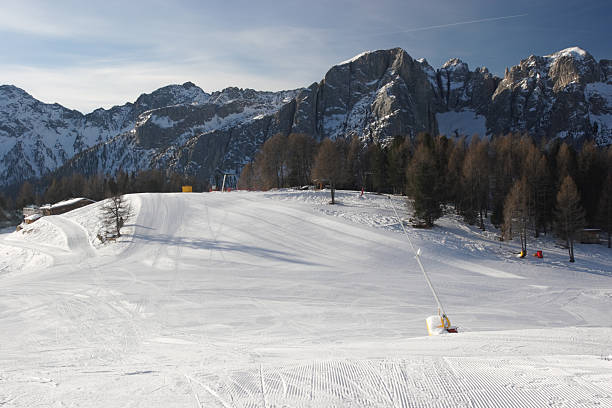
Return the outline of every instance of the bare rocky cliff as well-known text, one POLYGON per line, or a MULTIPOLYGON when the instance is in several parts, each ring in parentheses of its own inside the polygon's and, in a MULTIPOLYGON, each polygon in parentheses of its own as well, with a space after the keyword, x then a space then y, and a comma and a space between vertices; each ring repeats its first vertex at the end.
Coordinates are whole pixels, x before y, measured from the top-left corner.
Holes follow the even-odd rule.
POLYGON ((592 138, 601 145, 612 144, 612 63, 608 60, 597 61, 584 50, 574 47, 546 56, 530 56, 508 70, 502 79, 493 75, 484 67, 471 68, 456 57, 435 70, 425 59, 415 60, 401 48, 367 52, 332 67, 320 82, 295 91, 265 92, 234 88, 208 94, 191 83, 169 86, 138 98, 135 103, 83 115, 56 105, 43 104, 15 87, 0 87, 0 136, 5 146, 0 153, 0 168, 5 182, 41 175, 58 168, 60 173, 111 173, 121 169, 129 171, 158 167, 207 178, 217 172, 238 171, 253 158, 260 147, 273 134, 306 133, 318 139, 359 136, 365 143, 373 141, 384 143, 399 135, 412 137, 422 131, 452 137, 477 134, 484 138, 511 132, 527 132, 538 138, 563 138, 573 143, 592 138))

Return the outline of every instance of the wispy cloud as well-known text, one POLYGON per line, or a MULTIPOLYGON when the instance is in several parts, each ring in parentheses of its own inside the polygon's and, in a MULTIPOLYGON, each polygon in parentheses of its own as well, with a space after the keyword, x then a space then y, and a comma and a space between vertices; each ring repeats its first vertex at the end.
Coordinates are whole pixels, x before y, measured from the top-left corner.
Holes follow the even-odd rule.
MULTIPOLYGON (((476 0, 461 2, 447 0, 425 3, 418 0, 382 0, 370 2, 311 0, 307 2, 292 0, 280 2, 275 0, 210 2, 194 0, 148 0, 89 2, 84 6, 82 0, 64 0, 57 2, 42 0, 3 1, 0 16, 0 83, 13 83, 45 101, 56 101, 70 107, 85 111, 133 100, 140 94, 168 84, 192 81, 207 91, 219 90, 227 86, 250 87, 267 91, 305 86, 321 79, 329 67, 368 49, 402 47, 414 57, 425 57, 436 67, 452 56, 471 58, 469 63, 486 64, 497 74, 524 55, 563 48, 570 34, 564 26, 555 32, 559 19, 551 15, 551 9, 563 6, 552 0, 516 0, 512 5, 476 0), (532 31, 544 26, 552 31, 546 37, 532 31), (551 24, 533 24, 537 20, 551 24)), ((572 18, 571 42, 590 48, 588 33, 580 34, 577 30, 598 27, 600 48, 611 48, 603 39, 610 29, 605 0, 595 0, 602 5, 578 22, 575 7, 565 13, 572 18)))
MULTIPOLYGON (((99 107, 107 107, 135 100, 142 92, 150 92, 165 85, 190 81, 210 92, 233 86, 263 90, 295 89, 320 79, 329 65, 331 51, 326 45, 331 34, 329 30, 303 28, 284 25, 271 25, 264 27, 227 27, 202 29, 186 22, 174 30, 162 30, 146 27, 137 35, 131 31, 106 35, 96 32, 100 27, 92 29, 87 38, 81 41, 78 48, 68 46, 62 58, 65 64, 27 64, 5 61, 0 64, 0 76, 2 83, 9 83, 23 88, 37 98, 46 102, 57 102, 67 107, 87 112, 99 107), (115 38, 124 37, 125 41, 115 48, 115 38), (90 39, 95 36, 101 37, 97 42, 90 39)), ((39 34, 50 33, 62 37, 65 33, 44 29, 39 34)))
POLYGON ((0 76, 2 83, 11 84, 24 89, 36 98, 47 103, 59 103, 66 107, 86 113, 100 107, 108 108, 128 102, 133 102, 141 93, 150 92, 169 84, 178 84, 190 81, 210 92, 233 86, 266 90, 293 89, 305 84, 297 76, 272 77, 265 72, 258 73, 231 63, 212 64, 202 61, 197 64, 184 64, 179 61, 170 63, 161 61, 145 62, 123 62, 119 63, 106 61, 98 64, 86 64, 68 67, 36 67, 16 65, 0 65, 0 76))
POLYGON ((379 32, 381 33, 364 34, 364 36, 378 36, 399 34, 433 30, 458 26, 489 22, 503 20, 513 19, 527 16, 529 14, 518 14, 516 15, 505 16, 463 21, 443 24, 412 28, 395 31, 379 32))
POLYGON ((66 38, 78 35, 82 36, 91 33, 95 33, 104 30, 108 30, 109 25, 103 19, 89 15, 68 14, 62 13, 62 9, 51 3, 38 3, 24 0, 19 2, 6 2, 2 4, 2 13, 0 13, 0 32, 10 32, 41 36, 47 38, 51 37, 62 38, 66 38))

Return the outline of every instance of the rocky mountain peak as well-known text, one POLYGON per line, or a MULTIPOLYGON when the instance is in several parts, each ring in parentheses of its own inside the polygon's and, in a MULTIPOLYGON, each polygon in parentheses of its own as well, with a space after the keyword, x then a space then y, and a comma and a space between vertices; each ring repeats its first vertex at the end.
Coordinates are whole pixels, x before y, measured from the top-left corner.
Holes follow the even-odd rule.
POLYGON ((336 64, 333 66, 340 66, 352 63, 373 52, 374 51, 366 51, 361 53, 360 53, 349 59, 336 64))
POLYGON ((480 73, 486 75, 490 75, 490 73, 487 67, 483 66, 484 67, 479 67, 475 68, 475 72, 480 73))
POLYGON ((189 81, 181 85, 169 85, 158 89, 148 94, 143 94, 139 96, 135 103, 135 105, 150 109, 173 105, 190 104, 199 104, 208 102, 210 95, 189 81))
POLYGON ((582 59, 592 57, 587 51, 577 46, 572 46, 574 47, 569 47, 565 49, 561 50, 549 55, 546 55, 545 57, 554 59, 558 59, 560 57, 569 57, 573 59, 582 59))
POLYGON ((451 71, 457 71, 468 72, 469 70, 468 65, 458 58, 452 58, 443 64, 441 68, 442 70, 451 71))
POLYGON ((22 89, 17 87, 13 85, 0 85, 0 95, 2 98, 2 100, 9 99, 21 99, 25 98, 30 99, 34 99, 32 96, 22 89))
POLYGON ((586 51, 578 47, 571 47, 552 54, 545 57, 549 66, 548 73, 554 83, 555 90, 562 89, 573 83, 577 83, 582 85, 600 80, 601 72, 599 65, 595 59, 586 51))
POLYGON ((362 70, 372 67, 376 68, 377 65, 379 68, 381 63, 386 64, 390 64, 394 61, 401 61, 403 56, 407 56, 411 60, 410 56, 401 48, 396 48, 372 51, 368 51, 358 54, 350 59, 334 65, 328 72, 328 73, 336 70, 334 69, 351 69, 349 66, 361 67, 362 70))
POLYGON ((252 89, 246 88, 246 89, 235 87, 228 87, 220 91, 212 92, 210 100, 211 103, 224 104, 232 102, 238 100, 250 99, 256 96, 258 92, 252 89))
POLYGON ((133 103, 97 110, 87 115, 55 105, 42 104, 17 87, 0 86, 0 180, 9 183, 45 174, 68 162, 63 168, 84 173, 113 172, 120 168, 131 171, 158 167, 205 177, 220 171, 239 171, 245 163, 253 159, 261 145, 274 134, 305 133, 317 139, 359 136, 364 141, 390 142, 396 136, 415 137, 420 131, 436 134, 490 137, 509 132, 527 132, 535 137, 566 138, 573 141, 591 137, 599 144, 612 144, 612 63, 609 59, 596 62, 590 54, 574 46, 546 56, 530 56, 508 70, 501 80, 483 67, 470 71, 468 64, 457 58, 451 59, 438 69, 433 69, 425 59, 415 60, 401 48, 365 52, 330 68, 321 80, 304 89, 271 92, 231 87, 209 94, 191 82, 166 86, 148 94, 143 94, 133 103))
POLYGON ((182 87, 186 89, 195 88, 199 88, 192 82, 189 81, 182 84, 182 87))

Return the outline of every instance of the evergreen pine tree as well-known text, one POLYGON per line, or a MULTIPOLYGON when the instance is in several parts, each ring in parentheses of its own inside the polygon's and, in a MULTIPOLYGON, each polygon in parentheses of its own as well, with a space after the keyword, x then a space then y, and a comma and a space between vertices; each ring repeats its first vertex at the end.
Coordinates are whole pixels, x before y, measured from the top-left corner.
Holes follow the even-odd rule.
POLYGON ((414 216, 418 219, 424 222, 427 227, 433 227, 434 221, 442 216, 442 186, 438 172, 437 165, 432 150, 425 141, 418 145, 407 172, 408 190, 413 199, 414 211, 414 216))
POLYGON ((389 183, 394 194, 403 193, 406 183, 406 167, 409 156, 410 146, 408 138, 402 137, 395 137, 387 153, 387 158, 389 183))

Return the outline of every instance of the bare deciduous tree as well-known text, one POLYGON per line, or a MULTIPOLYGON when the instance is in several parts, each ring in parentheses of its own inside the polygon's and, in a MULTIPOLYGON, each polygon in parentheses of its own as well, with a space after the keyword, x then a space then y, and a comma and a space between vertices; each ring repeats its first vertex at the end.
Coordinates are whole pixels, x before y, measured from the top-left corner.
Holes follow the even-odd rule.
POLYGON ((331 190, 331 204, 335 204, 335 188, 341 176, 342 170, 342 162, 335 143, 329 139, 324 139, 321 144, 317 153, 312 171, 312 175, 313 179, 317 179, 323 182, 329 182, 331 190))
POLYGON ((100 220, 102 224, 103 232, 97 236, 103 241, 104 241, 110 238, 116 238, 121 236, 120 231, 129 217, 133 215, 131 207, 123 195, 115 195, 108 199, 101 208, 100 213, 100 220))
POLYGON ((580 196, 576 186, 572 178, 568 175, 564 180, 557 195, 556 222, 556 230, 560 237, 566 240, 570 257, 569 261, 574 263, 574 242, 579 232, 584 228, 585 222, 585 214, 584 210, 580 204, 580 196))
POLYGON ((529 196, 527 190, 527 184, 524 178, 514 184, 511 189, 506 198, 504 208, 504 235, 510 240, 514 235, 518 234, 521 242, 521 256, 525 256, 527 252, 527 239, 528 229, 531 222, 532 216, 530 209, 529 196))
POLYGON ((472 224, 478 219, 479 228, 484 230, 484 218, 483 216, 487 209, 487 200, 489 193, 488 140, 481 140, 476 135, 472 140, 466 153, 462 168, 462 176, 461 180, 464 200, 463 201, 462 210, 465 220, 472 224))
POLYGON ((284 187, 287 174, 286 155, 287 137, 280 133, 273 136, 264 143, 260 151, 257 155, 255 162, 258 174, 257 181, 259 185, 256 187, 266 190, 272 188, 280 188, 284 187))
POLYGON ((612 245, 611 233, 612 235, 612 169, 608 174, 608 175, 604 184, 602 194, 599 202, 598 213, 598 218, 603 231, 607 232, 607 245, 610 249, 612 245))
POLYGON ((302 186, 306 184, 310 181, 310 173, 314 160, 314 156, 316 147, 316 143, 314 139, 308 135, 291 133, 288 137, 286 148, 287 165, 288 169, 287 182, 289 186, 302 186))
POLYGON ((241 173, 237 184, 237 188, 241 190, 250 190, 254 188, 254 183, 255 177, 253 169, 253 163, 247 163, 243 168, 241 173))

